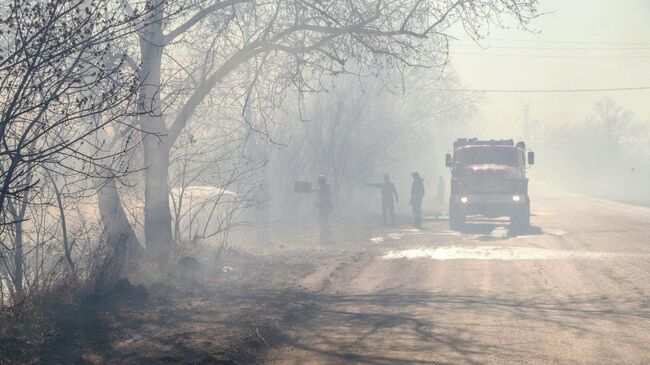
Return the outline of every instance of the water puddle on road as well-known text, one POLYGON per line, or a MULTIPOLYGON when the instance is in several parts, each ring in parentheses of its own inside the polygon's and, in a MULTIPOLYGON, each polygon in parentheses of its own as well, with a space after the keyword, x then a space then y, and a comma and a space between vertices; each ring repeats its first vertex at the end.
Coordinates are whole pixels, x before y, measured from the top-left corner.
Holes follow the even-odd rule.
POLYGON ((485 260, 552 260, 576 258, 598 259, 613 255, 613 253, 542 249, 530 247, 514 247, 480 246, 469 247, 457 246, 445 246, 434 248, 420 248, 392 251, 383 256, 384 259, 415 259, 424 258, 438 260, 458 260, 462 259, 485 260))

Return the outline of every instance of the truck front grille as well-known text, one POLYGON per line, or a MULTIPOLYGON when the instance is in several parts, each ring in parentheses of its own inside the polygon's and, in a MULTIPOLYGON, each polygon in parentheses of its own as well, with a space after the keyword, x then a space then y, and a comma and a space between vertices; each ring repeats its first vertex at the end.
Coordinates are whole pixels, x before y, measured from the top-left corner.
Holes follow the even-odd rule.
POLYGON ((482 170, 473 171, 466 176, 466 183, 464 185, 465 191, 469 192, 488 193, 503 192, 511 190, 511 188, 506 179, 506 171, 482 170))

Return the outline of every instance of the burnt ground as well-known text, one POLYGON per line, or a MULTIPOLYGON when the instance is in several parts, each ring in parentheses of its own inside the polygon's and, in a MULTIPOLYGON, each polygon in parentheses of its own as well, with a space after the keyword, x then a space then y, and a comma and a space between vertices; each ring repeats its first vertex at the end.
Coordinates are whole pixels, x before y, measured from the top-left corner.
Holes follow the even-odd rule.
MULTIPOLYGON (((284 323, 296 324, 307 309, 304 304, 313 300, 310 296, 326 287, 336 271, 348 260, 357 261, 360 254, 349 250, 351 241, 341 241, 325 247, 314 243, 316 236, 312 233, 260 247, 250 246, 230 251, 216 261, 209 259, 210 253, 206 253, 200 269, 190 275, 175 276, 173 282, 134 286, 127 281, 119 283, 104 295, 88 295, 81 293, 54 293, 41 303, 13 312, 4 313, 0 319, 4 328, 0 332, 0 364, 246 364, 263 362, 269 350, 290 340, 283 334, 284 323)), ((369 227, 357 226, 344 229, 335 234, 361 238, 369 236, 369 227)))
MULTIPOLYGON (((265 348, 276 344, 278 336, 274 323, 279 316, 278 311, 258 303, 251 293, 260 290, 252 278, 262 275, 261 271, 255 273, 248 271, 249 280, 230 279, 221 277, 208 277, 168 286, 158 285, 139 287, 126 283, 103 296, 85 296, 77 301, 69 301, 62 305, 48 305, 48 310, 22 308, 20 312, 4 315, 3 322, 4 329, 0 341, 0 364, 218 364, 257 363, 265 348)), ((270 270, 273 265, 268 262, 261 263, 253 257, 239 259, 237 269, 257 267, 270 270)), ((270 287, 272 280, 266 282, 270 287)))

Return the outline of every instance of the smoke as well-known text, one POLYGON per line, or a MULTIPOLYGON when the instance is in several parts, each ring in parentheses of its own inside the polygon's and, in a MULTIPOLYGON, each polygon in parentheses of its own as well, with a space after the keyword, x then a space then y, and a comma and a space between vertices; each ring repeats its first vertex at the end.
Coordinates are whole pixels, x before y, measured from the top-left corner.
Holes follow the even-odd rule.
POLYGON ((569 121, 565 124, 557 125, 536 121, 535 129, 531 136, 531 147, 536 148, 539 153, 539 163, 536 167, 536 176, 566 190, 634 203, 649 204, 648 189, 650 181, 649 147, 650 137, 650 130, 647 125, 638 120, 631 111, 624 108, 610 97, 604 97, 595 102, 592 113, 577 121, 569 121))

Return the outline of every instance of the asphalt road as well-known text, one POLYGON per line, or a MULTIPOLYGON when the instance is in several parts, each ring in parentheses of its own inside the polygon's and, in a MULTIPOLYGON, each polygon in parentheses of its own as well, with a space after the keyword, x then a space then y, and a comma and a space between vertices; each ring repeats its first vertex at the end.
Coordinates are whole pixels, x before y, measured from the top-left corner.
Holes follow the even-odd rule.
POLYGON ((650 209, 555 191, 539 184, 532 186, 532 229, 524 235, 512 235, 506 221, 474 222, 461 234, 448 231, 444 221, 428 220, 422 232, 404 226, 386 231, 351 249, 342 243, 332 247, 341 254, 322 264, 296 284, 305 290, 283 296, 291 304, 281 329, 285 340, 266 357, 269 364, 345 363, 396 364, 650 364, 650 209))

